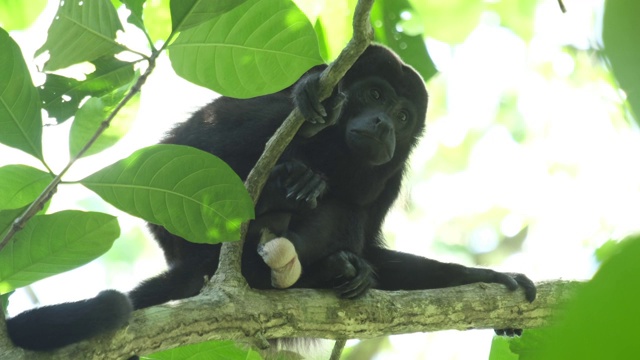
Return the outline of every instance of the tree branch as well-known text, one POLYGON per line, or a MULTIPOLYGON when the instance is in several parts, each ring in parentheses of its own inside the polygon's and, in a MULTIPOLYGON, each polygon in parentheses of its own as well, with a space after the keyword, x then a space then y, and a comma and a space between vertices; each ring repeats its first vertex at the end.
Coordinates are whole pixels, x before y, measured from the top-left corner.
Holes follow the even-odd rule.
POLYGON ((0 358, 37 360, 42 359, 125 359, 134 354, 147 354, 180 346, 211 340, 235 340, 252 342, 256 339, 290 337, 307 337, 331 339, 366 339, 386 335, 454 329, 463 330, 489 328, 534 328, 549 324, 560 309, 575 292, 580 282, 554 281, 538 283, 538 298, 532 303, 526 303, 522 291, 508 292, 503 286, 492 284, 475 284, 445 289, 391 292, 371 290, 363 298, 356 300, 339 299, 331 291, 300 289, 258 291, 249 289, 202 294, 173 304, 166 304, 136 312, 129 326, 115 333, 72 345, 53 353, 36 353, 13 347, 7 338, 0 339, 0 358))
MULTIPOLYGON (((373 38, 373 30, 370 24, 370 12, 374 0, 359 0, 354 13, 353 26, 353 37, 334 62, 330 64, 328 68, 323 71, 320 78, 320 100, 326 99, 332 92, 334 88, 357 59, 367 47, 373 38)), ((280 156, 297 132, 304 120, 298 108, 295 108, 268 142, 262 155, 248 176, 245 185, 255 204, 258 199, 271 170, 280 156)), ((242 244, 246 236, 247 224, 243 224, 240 242, 224 243, 221 250, 219 266, 213 281, 216 288, 220 286, 246 286, 246 282, 241 275, 240 266, 242 251, 242 244)), ((215 286, 209 284, 208 290, 215 286)))

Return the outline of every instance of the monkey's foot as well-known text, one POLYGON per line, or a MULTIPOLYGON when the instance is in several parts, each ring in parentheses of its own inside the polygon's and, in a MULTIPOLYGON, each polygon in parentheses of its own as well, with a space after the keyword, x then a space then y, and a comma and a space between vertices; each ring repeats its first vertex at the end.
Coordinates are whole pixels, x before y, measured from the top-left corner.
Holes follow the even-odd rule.
POLYGON ((281 237, 277 237, 258 246, 258 252, 265 262, 271 269, 271 279, 272 285, 276 288, 287 288, 293 285, 301 276, 302 267, 298 258, 294 245, 288 239, 281 237))

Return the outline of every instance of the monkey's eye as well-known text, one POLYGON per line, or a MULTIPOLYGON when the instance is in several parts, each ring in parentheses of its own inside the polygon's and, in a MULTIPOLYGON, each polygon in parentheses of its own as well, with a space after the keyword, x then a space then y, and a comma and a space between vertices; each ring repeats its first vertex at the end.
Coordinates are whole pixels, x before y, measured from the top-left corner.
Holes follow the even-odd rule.
POLYGON ((399 122, 403 124, 407 122, 408 120, 408 116, 406 112, 405 111, 401 111, 397 114, 396 118, 399 122))
POLYGON ((380 100, 381 98, 381 93, 378 89, 374 88, 371 88, 369 91, 370 96, 375 100, 380 100))

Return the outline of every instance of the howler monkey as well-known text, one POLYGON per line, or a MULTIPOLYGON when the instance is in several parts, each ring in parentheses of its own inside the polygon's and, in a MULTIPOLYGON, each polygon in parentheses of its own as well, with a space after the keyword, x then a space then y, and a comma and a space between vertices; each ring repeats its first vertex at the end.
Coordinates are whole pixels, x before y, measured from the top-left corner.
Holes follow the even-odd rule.
MULTIPOLYGON (((511 290, 523 287, 527 301, 533 301, 537 293, 534 284, 523 274, 511 274, 441 262, 384 248, 381 227, 385 216, 398 196, 408 157, 423 132, 428 96, 421 77, 389 50, 380 46, 371 44, 346 74, 330 98, 320 104, 317 99, 319 73, 327 66, 319 66, 308 71, 295 85, 276 93, 245 100, 221 97, 198 111, 188 120, 171 130, 162 143, 189 145, 219 156, 244 180, 264 149, 265 144, 295 106, 299 107, 306 121, 273 170, 256 209, 256 219, 250 227, 243 254, 242 271, 250 286, 256 288, 289 287, 332 288, 341 297, 352 298, 362 295, 367 289, 400 290, 441 288, 477 282, 501 283, 511 290)), ((103 292, 88 300, 39 308, 22 313, 7 321, 9 335, 16 345, 33 350, 54 349, 124 325, 134 310, 196 295, 217 269, 220 246, 188 242, 157 225, 149 224, 150 229, 164 252, 169 268, 166 272, 144 281, 127 295, 111 290, 103 292)))

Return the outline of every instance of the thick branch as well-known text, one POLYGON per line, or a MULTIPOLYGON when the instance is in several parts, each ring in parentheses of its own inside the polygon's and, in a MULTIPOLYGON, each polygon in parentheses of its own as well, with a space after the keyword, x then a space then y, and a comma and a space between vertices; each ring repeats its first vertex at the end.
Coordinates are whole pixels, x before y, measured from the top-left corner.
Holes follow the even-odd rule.
POLYGON ((538 283, 538 297, 531 305, 525 301, 522 291, 509 292, 499 285, 478 284, 434 290, 385 292, 373 290, 359 300, 341 300, 329 291, 293 289, 282 291, 256 291, 248 289, 220 289, 216 292, 187 299, 175 304, 160 305, 136 313, 129 326, 110 336, 104 336, 67 347, 57 352, 45 354, 25 351, 14 347, 5 339, 0 340, 0 358, 15 359, 125 359, 134 354, 146 354, 179 346, 210 340, 232 339, 250 342, 255 338, 308 337, 333 339, 370 338, 386 335, 454 329, 461 330, 487 328, 534 328, 548 324, 579 286, 578 282, 556 281, 538 283))
MULTIPOLYGON (((344 75, 370 43, 373 37, 373 31, 370 24, 370 11, 374 0, 359 0, 354 13, 353 28, 353 37, 334 62, 321 74, 320 83, 320 100, 326 99, 344 75)), ((250 173, 245 183, 247 189, 256 203, 268 176, 281 154, 297 132, 304 120, 299 110, 295 108, 290 114, 266 145, 264 152, 250 173)), ((240 274, 240 260, 242 253, 242 243, 246 235, 246 227, 244 225, 240 242, 226 243, 222 247, 219 267, 214 279, 216 284, 230 280, 237 285, 246 283, 240 274)))

